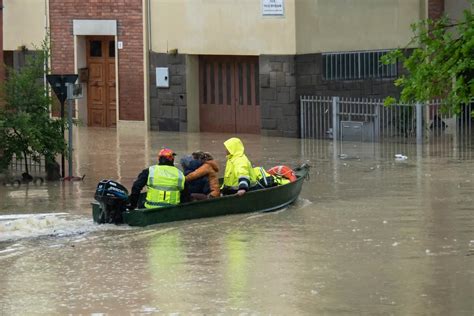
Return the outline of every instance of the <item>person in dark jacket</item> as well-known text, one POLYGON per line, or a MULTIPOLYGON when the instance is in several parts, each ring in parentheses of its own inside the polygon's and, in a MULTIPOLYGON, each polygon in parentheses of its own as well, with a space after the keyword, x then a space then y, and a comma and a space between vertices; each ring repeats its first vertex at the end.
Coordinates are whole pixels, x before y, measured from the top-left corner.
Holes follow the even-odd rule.
MULTIPOLYGON (((187 190, 190 195, 192 200, 198 200, 205 199, 210 192, 209 182, 206 177, 201 177, 203 178, 196 179, 192 181, 186 181, 185 185, 186 185, 187 190)), ((184 175, 186 176, 192 173, 198 169, 203 165, 203 162, 194 155, 187 155, 180 160, 183 170, 184 175)))
POLYGON ((202 165, 194 171, 190 173, 185 173, 186 179, 186 183, 193 183, 201 179, 208 179, 209 189, 210 193, 208 194, 206 198, 215 198, 220 196, 220 190, 218 174, 219 168, 217 163, 209 152, 196 151, 192 154, 195 159, 201 161, 202 165))

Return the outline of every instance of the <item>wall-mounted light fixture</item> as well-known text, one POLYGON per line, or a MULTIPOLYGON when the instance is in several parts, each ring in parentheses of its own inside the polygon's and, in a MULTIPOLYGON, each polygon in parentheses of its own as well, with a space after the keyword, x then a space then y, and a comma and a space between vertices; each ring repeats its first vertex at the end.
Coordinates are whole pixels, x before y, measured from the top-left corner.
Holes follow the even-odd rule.
POLYGON ((178 50, 179 49, 176 48, 168 50, 168 54, 172 55, 176 55, 178 54, 178 50))
POLYGON ((27 48, 26 45, 20 45, 22 46, 18 46, 17 49, 18 51, 25 52, 29 50, 27 48))

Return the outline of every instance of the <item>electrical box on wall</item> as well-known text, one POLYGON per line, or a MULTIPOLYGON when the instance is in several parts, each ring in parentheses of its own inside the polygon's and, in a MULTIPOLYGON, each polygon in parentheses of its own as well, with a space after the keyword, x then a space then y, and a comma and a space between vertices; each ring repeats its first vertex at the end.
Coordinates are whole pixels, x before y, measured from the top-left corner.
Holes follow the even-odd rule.
POLYGON ((156 86, 162 88, 168 88, 169 86, 169 72, 168 67, 157 67, 156 70, 156 86))

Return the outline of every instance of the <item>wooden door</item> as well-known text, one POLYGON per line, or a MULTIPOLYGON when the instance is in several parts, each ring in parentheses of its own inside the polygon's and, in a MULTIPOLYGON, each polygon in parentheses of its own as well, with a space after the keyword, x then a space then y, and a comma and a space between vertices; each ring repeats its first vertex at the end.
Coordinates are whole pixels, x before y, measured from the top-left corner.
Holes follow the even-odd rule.
POLYGON ((260 133, 260 111, 258 89, 258 57, 214 56, 201 56, 200 61, 200 130, 206 132, 252 133, 260 133))
POLYGON ((89 72, 87 96, 88 98, 88 125, 99 127, 111 127, 116 125, 116 97, 115 50, 115 41, 113 37, 87 37, 87 60, 89 72))
POLYGON ((238 133, 246 133, 259 134, 261 130, 260 125, 261 118, 259 100, 259 80, 258 57, 238 57, 235 62, 235 95, 236 131, 238 133))

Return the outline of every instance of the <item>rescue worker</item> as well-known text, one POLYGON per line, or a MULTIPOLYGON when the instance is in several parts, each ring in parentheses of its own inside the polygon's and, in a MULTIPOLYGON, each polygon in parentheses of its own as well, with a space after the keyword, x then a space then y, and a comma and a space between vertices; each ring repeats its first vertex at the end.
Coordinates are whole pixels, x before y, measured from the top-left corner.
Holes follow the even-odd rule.
POLYGON ((201 161, 202 165, 194 171, 190 173, 186 174, 186 183, 192 183, 201 179, 205 179, 207 180, 210 192, 201 192, 207 195, 206 198, 215 198, 220 196, 220 191, 218 175, 219 168, 217 163, 209 152, 196 151, 192 154, 195 159, 201 161))
POLYGON ((132 209, 136 208, 142 188, 146 185, 148 189, 144 206, 147 208, 154 208, 180 204, 180 192, 184 190, 185 180, 184 173, 174 166, 174 158, 176 155, 171 149, 163 148, 158 152, 158 165, 154 165, 142 171, 138 176, 132 187, 131 194, 129 198, 129 204, 128 208, 132 209))
POLYGON ((235 194, 241 196, 248 191, 256 188, 257 180, 256 175, 251 163, 244 153, 244 146, 240 139, 233 137, 224 142, 224 145, 227 151, 227 159, 223 184, 221 190, 224 195, 235 194))

